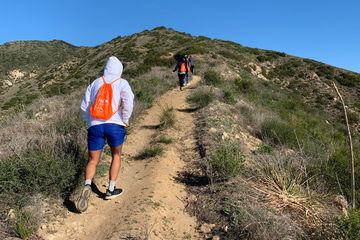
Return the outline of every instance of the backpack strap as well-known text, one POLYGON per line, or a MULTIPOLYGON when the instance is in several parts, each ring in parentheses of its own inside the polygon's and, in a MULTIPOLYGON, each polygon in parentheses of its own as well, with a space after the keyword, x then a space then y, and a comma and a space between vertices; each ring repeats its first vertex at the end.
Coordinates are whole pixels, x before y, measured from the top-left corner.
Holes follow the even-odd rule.
POLYGON ((116 79, 112 82, 110 83, 106 83, 105 78, 104 80, 104 76, 102 76, 102 78, 105 84, 111 84, 120 79, 121 79, 121 77, 116 79))
MULTIPOLYGON (((119 107, 114 113, 113 111, 113 115, 115 115, 121 107, 122 105, 122 100, 119 107)), ((112 82, 110 84, 109 82, 110 85, 120 79, 121 79, 121 77, 116 79, 112 82)), ((104 82, 104 84, 107 84, 109 83, 106 83, 104 76, 102 76, 102 78, 104 82)))

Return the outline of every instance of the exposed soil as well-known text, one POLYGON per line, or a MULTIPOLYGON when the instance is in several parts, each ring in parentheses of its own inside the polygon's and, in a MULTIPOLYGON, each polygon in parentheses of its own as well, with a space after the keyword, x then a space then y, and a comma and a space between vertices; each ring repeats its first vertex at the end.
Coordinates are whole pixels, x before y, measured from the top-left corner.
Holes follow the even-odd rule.
MULTIPOLYGON (((198 231, 199 227, 195 218, 184 211, 187 205, 187 195, 184 184, 176 180, 179 173, 185 169, 188 163, 200 157, 196 147, 196 142, 193 134, 195 126, 194 118, 192 113, 194 110, 186 102, 187 95, 192 92, 200 80, 199 76, 193 76, 190 86, 185 87, 183 92, 177 88, 164 94, 142 118, 139 123, 131 123, 133 128, 127 136, 123 149, 121 169, 115 186, 123 189, 123 194, 112 200, 104 200, 103 197, 108 185, 108 177, 96 177, 92 188, 93 192, 90 197, 88 210, 81 214, 76 212, 75 203, 80 191, 73 194, 67 204, 68 210, 67 217, 44 226, 39 230, 39 234, 46 240, 59 239, 85 239, 89 240, 96 239, 149 239, 153 240, 160 239, 204 239, 203 235, 198 231), (174 108, 176 116, 176 127, 161 131, 166 137, 172 139, 172 143, 165 145, 166 150, 162 156, 143 160, 135 159, 139 152, 148 147, 159 130, 161 107, 167 105, 174 108)), ((106 157, 106 161, 111 161, 110 157, 106 157)))

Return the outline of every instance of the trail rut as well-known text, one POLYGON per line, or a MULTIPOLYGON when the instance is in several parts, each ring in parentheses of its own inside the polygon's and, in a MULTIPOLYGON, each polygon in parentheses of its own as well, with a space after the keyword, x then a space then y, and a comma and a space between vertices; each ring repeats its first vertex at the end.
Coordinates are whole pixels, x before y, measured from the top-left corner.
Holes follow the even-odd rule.
POLYGON ((121 169, 115 186, 123 189, 123 194, 112 200, 103 200, 103 195, 108 184, 108 177, 94 179, 93 192, 90 197, 88 210, 81 214, 68 211, 67 217, 51 224, 44 229, 40 229, 39 233, 45 240, 66 239, 85 239, 89 240, 106 239, 147 239, 151 240, 164 239, 203 239, 197 228, 196 217, 191 217, 185 212, 187 195, 184 185, 175 180, 179 172, 185 168, 187 163, 195 159, 199 158, 193 133, 195 125, 190 106, 186 102, 186 96, 193 91, 200 80, 199 76, 193 76, 190 86, 185 87, 183 92, 177 88, 168 92, 158 99, 157 103, 143 115, 139 123, 133 125, 131 132, 127 137, 123 148, 121 169), (160 106, 166 105, 174 108, 177 122, 175 128, 168 129, 161 132, 168 138, 172 139, 172 143, 165 146, 166 150, 162 156, 143 160, 136 160, 135 156, 142 150, 150 146, 156 132, 156 128, 160 124, 159 117, 161 110, 160 106))

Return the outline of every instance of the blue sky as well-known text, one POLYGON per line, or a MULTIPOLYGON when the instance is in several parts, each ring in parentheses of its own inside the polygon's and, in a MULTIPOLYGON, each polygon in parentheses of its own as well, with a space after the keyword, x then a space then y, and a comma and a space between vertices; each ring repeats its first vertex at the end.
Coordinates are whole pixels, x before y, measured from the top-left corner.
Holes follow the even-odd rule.
POLYGON ((52 0, 0 0, 0 45, 6 42, 21 40, 42 40, 47 41, 55 39, 62 40, 77 46, 96 46, 119 36, 125 36, 162 26, 181 32, 189 33, 194 36, 204 36, 214 39, 230 40, 249 47, 279 51, 292 55, 312 59, 338 67, 360 73, 360 0, 354 0, 256 0, 222 0, 178 1, 154 0, 150 1, 140 0, 123 1, 119 0, 64 0, 60 1, 52 0))

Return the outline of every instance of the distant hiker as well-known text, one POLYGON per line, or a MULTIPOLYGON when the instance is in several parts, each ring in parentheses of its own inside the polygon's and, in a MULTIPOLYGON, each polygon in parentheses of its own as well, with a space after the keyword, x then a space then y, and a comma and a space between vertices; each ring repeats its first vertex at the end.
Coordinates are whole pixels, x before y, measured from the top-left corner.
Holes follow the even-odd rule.
POLYGON ((85 184, 77 204, 77 209, 81 212, 87 211, 88 206, 88 202, 91 192, 91 183, 96 171, 96 167, 99 163, 101 152, 105 145, 105 139, 111 148, 112 159, 109 171, 109 188, 106 190, 105 199, 111 199, 122 194, 122 189, 114 187, 121 165, 121 153, 124 140, 126 133, 125 127, 129 126, 129 119, 132 113, 134 95, 129 84, 126 80, 121 78, 123 68, 122 64, 116 57, 112 56, 108 60, 105 67, 103 77, 98 78, 89 85, 87 89, 81 105, 82 113, 84 120, 89 124, 88 133, 88 155, 89 153, 88 163, 85 169, 85 184), (110 106, 110 114, 105 117, 101 110, 110 106), (112 97, 106 99, 106 95, 112 97))
POLYGON ((193 71, 195 65, 195 61, 192 54, 191 56, 190 54, 189 60, 188 58, 190 68, 190 72, 193 74, 194 74, 193 71))
POLYGON ((181 61, 178 62, 175 68, 171 73, 176 72, 174 71, 178 70, 178 76, 179 80, 180 90, 183 91, 184 82, 185 76, 189 71, 189 69, 185 61, 185 58, 182 58, 181 61))
POLYGON ((189 65, 188 56, 186 55, 184 55, 185 61, 189 71, 187 72, 184 80, 184 85, 190 85, 189 81, 190 69, 189 65))

